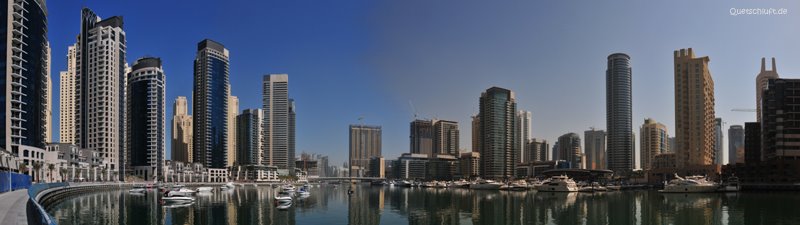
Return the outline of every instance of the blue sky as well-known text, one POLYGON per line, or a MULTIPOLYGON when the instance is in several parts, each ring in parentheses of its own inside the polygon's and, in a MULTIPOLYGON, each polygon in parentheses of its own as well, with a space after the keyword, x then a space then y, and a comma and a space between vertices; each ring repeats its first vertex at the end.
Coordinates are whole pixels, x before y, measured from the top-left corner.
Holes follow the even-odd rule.
MULTIPOLYGON (((268 73, 289 73, 291 97, 297 99, 297 150, 331 155, 332 164, 339 165, 347 158, 347 126, 363 115, 365 123, 383 126, 383 155, 391 159, 408 150, 408 123, 413 117, 411 101, 420 117, 459 121, 461 129, 461 148, 470 149, 470 116, 477 113, 479 93, 492 86, 505 87, 517 92, 518 108, 533 111, 533 136, 553 142, 563 133, 574 132, 581 134, 590 127, 605 129, 605 75, 606 57, 613 52, 625 52, 631 56, 633 69, 633 105, 635 133, 645 118, 650 117, 667 125, 673 135, 674 119, 672 51, 691 46, 699 56, 709 56, 712 75, 715 82, 716 112, 729 126, 755 120, 754 113, 730 112, 731 108, 755 108, 755 76, 758 72, 761 57, 777 57, 779 75, 796 78, 800 68, 800 47, 797 43, 800 18, 800 3, 793 1, 645 1, 625 0, 603 1, 503 1, 493 2, 466 0, 341 1, 127 1, 49 1, 49 35, 53 53, 52 76, 57 85, 59 71, 66 69, 66 46, 73 44, 79 29, 80 9, 87 6, 104 18, 116 15, 123 15, 128 39, 127 61, 131 63, 143 56, 162 57, 167 80, 167 116, 172 114, 172 103, 176 96, 190 96, 196 43, 206 37, 221 42, 231 51, 231 92, 240 98, 240 110, 261 107, 261 77, 268 73), (730 15, 730 8, 787 8, 788 15, 730 15)), ((58 85, 54 86, 54 114, 58 112, 58 85)), ((58 130, 58 116, 54 115, 54 130, 58 130)))

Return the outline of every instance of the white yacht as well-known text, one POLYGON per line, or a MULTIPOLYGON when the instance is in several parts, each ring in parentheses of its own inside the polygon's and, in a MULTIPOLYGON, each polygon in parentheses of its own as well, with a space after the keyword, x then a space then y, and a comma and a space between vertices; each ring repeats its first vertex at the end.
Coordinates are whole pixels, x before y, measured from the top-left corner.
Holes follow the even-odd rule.
POLYGON ((175 189, 167 191, 165 194, 165 195, 169 197, 176 196, 191 196, 197 192, 194 190, 189 189, 185 188, 178 188, 180 189, 175 189))
POLYGON ((196 200, 192 197, 180 196, 169 196, 167 197, 162 197, 162 200, 166 202, 173 203, 183 203, 192 202, 196 200))
POLYGON ((135 187, 131 189, 128 191, 131 193, 146 193, 147 190, 145 188, 141 187, 135 187))
POLYGON ((499 190, 502 185, 503 187, 503 184, 492 180, 481 180, 469 185, 470 189, 492 190, 499 190))
POLYGON ((729 178, 728 179, 728 180, 722 183, 719 188, 718 191, 725 192, 736 192, 740 191, 740 187, 738 178, 734 176, 729 178))
POLYGON ((200 187, 195 190, 198 192, 209 192, 213 191, 213 188, 211 187, 200 187))
POLYGON ((541 185, 537 187, 537 190, 543 192, 577 192, 579 189, 574 181, 564 174, 560 176, 554 176, 552 177, 541 185))
POLYGON ((288 185, 285 185, 281 187, 282 191, 287 192, 294 192, 296 190, 295 186, 287 184, 288 185))
POLYGON ((683 178, 675 174, 675 178, 668 183, 663 190, 659 190, 659 192, 666 193, 690 193, 709 192, 713 192, 717 190, 718 186, 715 182, 709 181, 703 176, 688 176, 683 178))

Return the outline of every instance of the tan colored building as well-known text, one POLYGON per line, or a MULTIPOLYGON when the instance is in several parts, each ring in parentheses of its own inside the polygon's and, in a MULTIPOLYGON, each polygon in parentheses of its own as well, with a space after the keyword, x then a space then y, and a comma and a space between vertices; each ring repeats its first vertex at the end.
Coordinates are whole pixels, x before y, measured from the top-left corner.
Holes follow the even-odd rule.
POLYGON ((652 165, 653 159, 656 155, 669 152, 669 148, 668 135, 666 126, 657 122, 653 119, 647 118, 640 129, 640 132, 641 168, 647 170, 653 168, 652 165))
POLYGON ((481 135, 480 130, 481 132, 480 123, 480 115, 474 115, 476 116, 472 116, 472 151, 475 152, 479 152, 481 147, 480 144, 480 137, 481 135))
POLYGON ((192 116, 188 114, 188 104, 185 96, 178 96, 175 101, 174 106, 172 122, 172 138, 171 143, 172 161, 190 163, 193 161, 192 140, 193 135, 192 124, 192 116))
POLYGON ((696 165, 709 165, 713 163, 715 158, 714 146, 715 142, 714 83, 709 68, 709 56, 695 57, 693 50, 689 48, 674 51, 675 108, 676 138, 677 148, 674 150, 679 168, 696 165))
POLYGON ((76 87, 76 55, 77 53, 75 44, 68 47, 67 60, 67 71, 60 71, 60 91, 59 106, 60 104, 59 121, 60 125, 59 130, 59 142, 64 143, 75 143, 74 136, 75 127, 76 87))
POLYGON ((466 152, 460 154, 459 162, 460 172, 463 178, 470 178, 479 176, 479 171, 480 153, 475 151, 471 152, 466 152))
POLYGON ((763 92, 767 87, 769 79, 775 79, 779 78, 776 67, 776 62, 774 56, 772 59, 772 70, 766 70, 766 59, 764 58, 761 59, 761 68, 759 73, 756 78, 756 93, 757 99, 756 97, 757 115, 757 122, 761 122, 762 102, 761 103, 763 92))
POLYGON ((237 96, 231 96, 229 92, 228 103, 228 114, 227 127, 228 125, 227 134, 227 150, 226 152, 227 156, 227 160, 226 165, 229 167, 233 166, 236 159, 237 152, 236 133, 236 116, 238 115, 239 107, 239 100, 237 96))

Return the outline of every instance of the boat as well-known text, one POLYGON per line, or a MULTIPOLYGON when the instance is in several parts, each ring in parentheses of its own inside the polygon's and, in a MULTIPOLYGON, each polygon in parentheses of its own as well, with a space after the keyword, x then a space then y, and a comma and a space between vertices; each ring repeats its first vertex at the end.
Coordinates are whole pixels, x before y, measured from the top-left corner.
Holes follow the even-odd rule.
POLYGON ((140 187, 135 187, 131 189, 130 188, 129 193, 139 193, 141 194, 146 193, 147 189, 140 187))
POLYGON ((300 188, 297 192, 298 195, 303 196, 309 196, 310 194, 310 192, 306 189, 308 188, 302 187, 304 188, 300 188))
POLYGON ((221 190, 225 190, 234 189, 235 187, 235 185, 231 182, 229 182, 225 184, 220 187, 221 190))
POLYGON ((431 188, 436 187, 436 182, 434 181, 430 181, 432 182, 424 182, 419 186, 426 188, 431 188))
POLYGON ((164 208, 181 208, 190 206, 194 204, 194 202, 185 202, 187 203, 183 203, 167 204, 163 205, 164 208))
POLYGON ((296 190, 294 186, 292 185, 287 184, 287 185, 282 186, 281 189, 282 191, 287 192, 294 192, 296 190))
POLYGON ((286 210, 291 207, 293 203, 290 200, 289 202, 279 203, 276 207, 276 209, 281 210, 286 210))
POLYGON ((162 200, 166 202, 175 203, 181 203, 192 202, 196 200, 192 197, 182 196, 165 196, 167 197, 162 197, 162 200))
POLYGON ((511 190, 520 191, 527 190, 529 187, 527 183, 523 180, 518 180, 513 182, 509 185, 509 189, 511 190))
POLYGON ((718 191, 723 192, 736 192, 740 191, 740 187, 738 178, 734 176, 732 176, 722 183, 718 189, 718 191))
POLYGON ((180 188, 178 189, 174 189, 166 192, 165 194, 168 196, 190 196, 196 193, 196 191, 194 190, 189 189, 185 188, 180 188))
POLYGON ((443 181, 439 181, 441 182, 436 182, 435 185, 436 188, 447 188, 447 183, 443 181))
POLYGON ((499 190, 501 186, 503 186, 504 185, 500 183, 492 180, 481 180, 469 185, 470 189, 490 190, 499 190))
POLYGON ((211 187, 200 187, 195 190, 198 192, 209 192, 213 191, 213 188, 211 187))
POLYGON ((537 190, 541 192, 575 192, 579 191, 579 189, 574 181, 566 175, 557 176, 552 177, 547 181, 542 184, 542 185, 537 187, 537 190))
POLYGON ((404 180, 403 180, 399 182, 398 185, 404 187, 412 187, 413 183, 412 185, 412 182, 404 180))
POLYGON ((675 178, 668 183, 663 190, 659 190, 659 192, 666 193, 692 193, 713 192, 717 190, 718 186, 715 182, 709 181, 703 176, 688 176, 684 178, 679 176, 675 173, 675 178))
POLYGON ((290 202, 291 202, 293 198, 292 199, 291 195, 285 192, 280 192, 279 194, 274 197, 275 201, 279 203, 290 202))

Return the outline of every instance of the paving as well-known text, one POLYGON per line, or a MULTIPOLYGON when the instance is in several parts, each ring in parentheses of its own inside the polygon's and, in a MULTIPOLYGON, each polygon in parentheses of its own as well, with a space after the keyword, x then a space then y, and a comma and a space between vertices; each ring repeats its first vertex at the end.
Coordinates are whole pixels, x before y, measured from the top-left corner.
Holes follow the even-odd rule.
POLYGON ((22 189, 16 191, 8 192, 0 194, 0 224, 5 225, 24 225, 28 224, 27 215, 27 205, 29 198, 27 189, 22 189))

